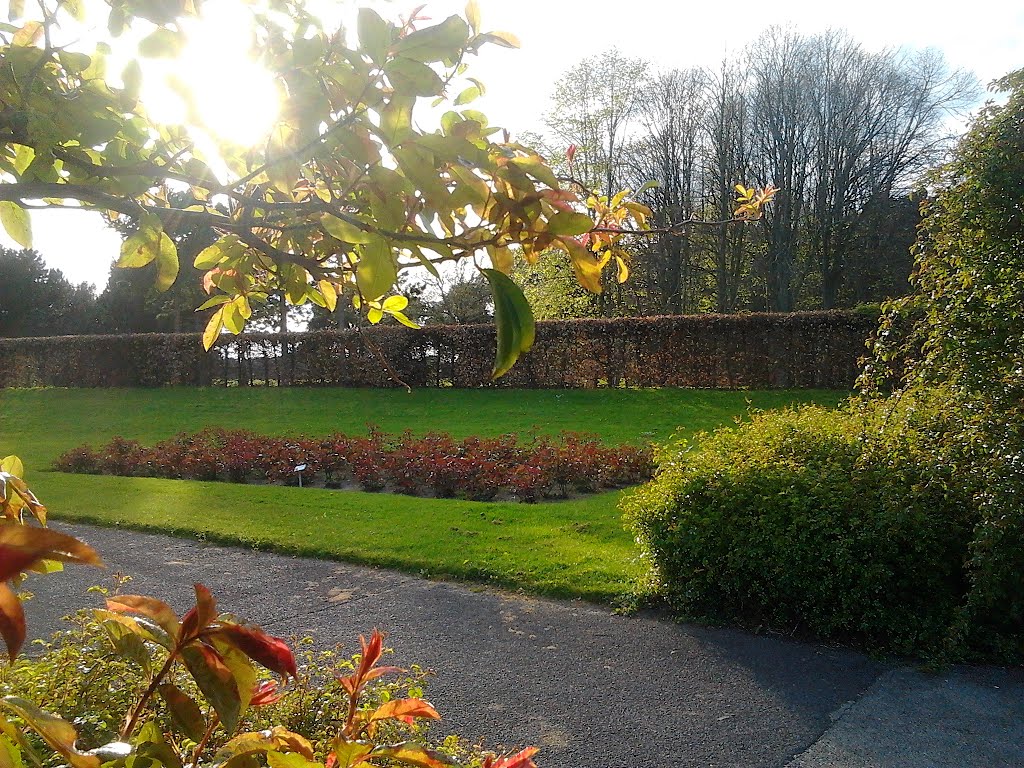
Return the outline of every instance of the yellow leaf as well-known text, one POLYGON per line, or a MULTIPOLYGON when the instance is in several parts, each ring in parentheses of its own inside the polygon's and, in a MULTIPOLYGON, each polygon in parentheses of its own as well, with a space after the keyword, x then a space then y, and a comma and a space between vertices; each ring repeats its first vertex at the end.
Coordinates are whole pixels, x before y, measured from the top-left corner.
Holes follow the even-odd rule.
POLYGON ((627 263, 619 256, 615 256, 618 268, 617 273, 617 280, 619 284, 625 283, 629 276, 630 272, 627 263))
POLYGON ((10 237, 25 249, 32 248, 32 239, 31 224, 28 212, 13 202, 0 202, 0 221, 10 237))
POLYGON ((6 472, 19 478, 24 479, 24 474, 25 470, 22 462, 18 456, 14 455, 9 455, 0 462, 0 471, 6 472))
POLYGON ((390 314, 396 318, 401 324, 413 329, 419 329, 420 327, 418 324, 409 319, 406 315, 399 311, 392 311, 390 314))
POLYGON ((324 298, 327 309, 332 313, 336 310, 338 295, 337 289, 334 284, 326 280, 319 280, 318 286, 324 298))
POLYGON ((203 333, 203 345, 205 350, 209 351, 213 346, 220 334, 224 311, 222 306, 211 317, 203 333))
POLYGON ((601 268, 598 262, 582 244, 570 238, 558 238, 555 243, 568 253, 578 282, 582 286, 593 293, 602 293, 601 276, 601 268))
POLYGON ((465 12, 467 20, 474 34, 478 34, 480 30, 481 21, 479 4, 477 0, 469 0, 466 6, 465 12))
POLYGON ((376 324, 380 322, 383 317, 383 313, 379 308, 374 307, 369 309, 367 315, 368 319, 371 324, 376 324))
POLYGON ((407 307, 409 302, 405 296, 399 295, 387 297, 382 304, 382 309, 387 312, 401 311, 407 307))

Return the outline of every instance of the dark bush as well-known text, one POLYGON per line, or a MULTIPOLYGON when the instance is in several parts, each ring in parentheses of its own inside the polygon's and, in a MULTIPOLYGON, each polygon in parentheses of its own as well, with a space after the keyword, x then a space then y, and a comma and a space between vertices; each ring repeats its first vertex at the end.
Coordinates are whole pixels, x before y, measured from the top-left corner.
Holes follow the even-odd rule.
POLYGON ((935 444, 947 420, 959 418, 945 409, 946 401, 938 396, 930 402, 879 401, 834 411, 813 407, 757 415, 736 430, 723 430, 698 438, 699 447, 680 442, 662 451, 657 478, 625 500, 626 517, 653 566, 655 591, 683 616, 850 642, 875 651, 934 656, 942 652, 969 588, 966 567, 975 520, 970 479, 957 476, 952 454, 959 448, 935 444))

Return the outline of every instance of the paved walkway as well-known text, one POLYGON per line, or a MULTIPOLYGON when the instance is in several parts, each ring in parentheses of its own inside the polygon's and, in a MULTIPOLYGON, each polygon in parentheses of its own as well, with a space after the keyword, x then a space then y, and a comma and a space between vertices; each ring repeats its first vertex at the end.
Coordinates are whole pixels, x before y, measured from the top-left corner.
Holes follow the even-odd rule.
MULTIPOLYGON (((1019 768, 1024 765, 1024 671, 961 668, 940 676, 927 676, 911 669, 883 664, 847 650, 670 623, 643 616, 621 617, 589 604, 525 598, 338 563, 206 545, 192 540, 59 523, 54 526, 87 540, 101 552, 110 569, 132 575, 131 591, 166 598, 180 610, 188 605, 193 580, 210 586, 223 608, 280 634, 309 633, 326 643, 342 642, 354 649, 357 636, 376 626, 389 632, 397 664, 419 663, 438 671, 426 694, 444 718, 439 727, 492 746, 540 745, 540 768, 728 768, 1019 768)), ((30 635, 39 636, 58 627, 60 614, 100 601, 86 588, 107 578, 95 569, 70 568, 62 574, 32 580, 37 598, 29 603, 30 635)))

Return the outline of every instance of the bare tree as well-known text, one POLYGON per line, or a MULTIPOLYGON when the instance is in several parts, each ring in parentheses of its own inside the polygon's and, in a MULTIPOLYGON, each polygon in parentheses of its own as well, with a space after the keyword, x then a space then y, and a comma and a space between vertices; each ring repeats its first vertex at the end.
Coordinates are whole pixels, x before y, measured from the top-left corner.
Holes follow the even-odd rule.
MULTIPOLYGON (((708 74, 708 90, 703 126, 705 136, 707 209, 712 219, 722 221, 730 218, 736 196, 735 185, 747 182, 750 177, 748 154, 750 141, 748 112, 747 73, 734 62, 725 59, 717 72, 708 74)), ((748 253, 746 246, 748 227, 722 223, 716 230, 710 256, 710 268, 713 276, 716 312, 725 313, 737 310, 741 283, 747 269, 748 253)))

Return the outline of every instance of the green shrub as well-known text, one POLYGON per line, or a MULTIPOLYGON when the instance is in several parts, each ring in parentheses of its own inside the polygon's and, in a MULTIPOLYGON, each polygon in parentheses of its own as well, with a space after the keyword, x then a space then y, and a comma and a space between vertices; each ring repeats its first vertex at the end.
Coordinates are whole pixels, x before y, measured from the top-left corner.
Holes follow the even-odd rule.
POLYGON ((722 430, 698 437, 699 450, 683 441, 662 450, 657 478, 625 500, 627 520, 652 563, 656 592, 684 617, 721 621, 854 643, 875 651, 934 654, 941 650, 962 606, 967 586, 965 567, 976 516, 968 481, 956 475, 956 445, 937 444, 952 417, 944 398, 937 396, 930 401, 856 403, 834 412, 817 407, 756 415, 736 430, 722 430))
MULTIPOLYGON (((34 655, 21 657, 10 666, 0 665, 0 695, 47 702, 47 710, 74 724, 82 744, 105 744, 117 740, 125 714, 144 692, 149 681, 145 669, 116 652, 104 627, 88 610, 66 618, 67 626, 46 641, 39 641, 34 655)), ((299 676, 288 686, 281 686, 272 703, 250 707, 239 728, 243 731, 262 731, 280 725, 307 738, 322 758, 336 732, 338 719, 347 709, 349 698, 339 679, 354 672, 359 657, 352 658, 344 647, 316 648, 311 638, 301 638, 295 644, 299 676)), ((416 666, 406 674, 374 681, 362 694, 363 701, 372 707, 405 696, 422 698, 427 676, 416 666)), ((386 739, 397 741, 401 736, 411 734, 423 741, 427 728, 418 723, 395 727, 388 722, 386 739)), ((196 701, 203 696, 189 675, 177 669, 171 682, 196 701)), ((154 699, 155 717, 163 732, 173 732, 175 727, 164 700, 154 699)), ((221 728, 215 730, 209 743, 210 751, 218 750, 232 736, 221 728)), ((433 748, 458 749, 458 739, 433 748)), ((61 765, 61 755, 49 755, 51 765, 61 765)), ((47 754, 39 741, 40 753, 47 754)))

